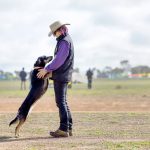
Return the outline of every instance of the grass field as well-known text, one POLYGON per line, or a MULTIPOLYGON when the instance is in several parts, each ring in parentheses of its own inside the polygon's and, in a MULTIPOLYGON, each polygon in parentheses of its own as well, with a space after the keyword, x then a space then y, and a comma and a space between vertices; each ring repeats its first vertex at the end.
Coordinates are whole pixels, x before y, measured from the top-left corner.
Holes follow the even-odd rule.
MULTIPOLYGON (((149 94, 150 88, 150 79, 146 79, 140 80, 136 79, 132 80, 131 79, 129 80, 95 80, 93 84, 93 90, 87 90, 87 86, 86 83, 74 84, 72 90, 69 91, 69 94, 74 95, 95 96, 93 95, 100 96, 112 96, 123 95, 121 96, 128 95, 145 95, 150 96, 150 92, 149 94)), ((0 81, 0 97, 25 97, 28 91, 28 89, 26 92, 22 92, 20 89, 20 81, 0 81)), ((47 92, 47 95, 53 95, 53 90, 49 90, 49 92, 47 92)), ((29 88, 29 82, 27 82, 27 88, 29 88)), ((50 82, 51 84, 53 83, 51 82, 50 82)))
POLYGON ((75 84, 72 89, 69 89, 68 94, 69 103, 72 111, 74 122, 74 136, 67 138, 51 138, 48 131, 57 129, 59 120, 57 109, 55 105, 53 88, 49 88, 47 92, 39 101, 33 110, 24 126, 21 128, 20 138, 14 138, 14 130, 15 126, 8 127, 9 122, 15 115, 19 106, 29 91, 20 91, 20 81, 0 81, 0 86, 0 150, 57 150, 55 149, 66 150, 70 149, 77 150, 85 150, 83 149, 92 150, 149 150, 150 148, 150 80, 96 80, 93 84, 93 89, 89 91, 86 87, 86 84, 75 84))

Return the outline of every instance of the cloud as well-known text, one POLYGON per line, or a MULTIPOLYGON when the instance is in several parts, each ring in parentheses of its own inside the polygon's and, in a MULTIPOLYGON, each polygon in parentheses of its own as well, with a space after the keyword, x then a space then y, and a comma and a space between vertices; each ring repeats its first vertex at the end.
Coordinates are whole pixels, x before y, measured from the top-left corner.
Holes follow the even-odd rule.
POLYGON ((150 1, 146 0, 128 0, 124 1, 116 0, 93 0, 95 1, 88 0, 84 1, 68 0, 61 1, 43 0, 29 1, 31 0, 1 0, 0 3, 0 42, 0 51, 2 55, 0 55, 0 69, 11 71, 18 70, 25 66, 26 70, 30 70, 36 58, 41 55, 52 55, 55 47, 56 42, 55 39, 46 37, 49 31, 49 24, 56 20, 63 20, 71 23, 71 26, 68 26, 69 30, 74 42, 75 50, 75 67, 81 68, 81 70, 85 70, 91 67, 96 67, 100 69, 106 66, 117 66, 122 59, 128 59, 131 63, 131 65, 145 64, 145 65, 149 63, 148 55, 150 54, 149 50, 150 38, 149 28, 150 22, 150 11, 149 9, 150 1))
POLYGON ((131 42, 135 45, 139 45, 137 46, 142 45, 146 46, 144 45, 146 45, 150 46, 150 35, 145 33, 137 32, 133 32, 131 36, 131 42))

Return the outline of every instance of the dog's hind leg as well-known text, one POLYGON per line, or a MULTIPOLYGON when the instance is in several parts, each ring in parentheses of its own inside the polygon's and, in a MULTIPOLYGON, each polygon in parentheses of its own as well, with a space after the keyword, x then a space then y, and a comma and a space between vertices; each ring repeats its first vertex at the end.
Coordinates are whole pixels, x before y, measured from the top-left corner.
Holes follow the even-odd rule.
POLYGON ((10 127, 12 124, 16 124, 19 120, 19 118, 17 116, 16 118, 12 120, 9 124, 10 127))
POLYGON ((22 119, 20 119, 18 124, 15 129, 15 137, 19 137, 19 131, 20 127, 24 124, 25 120, 23 117, 22 119))

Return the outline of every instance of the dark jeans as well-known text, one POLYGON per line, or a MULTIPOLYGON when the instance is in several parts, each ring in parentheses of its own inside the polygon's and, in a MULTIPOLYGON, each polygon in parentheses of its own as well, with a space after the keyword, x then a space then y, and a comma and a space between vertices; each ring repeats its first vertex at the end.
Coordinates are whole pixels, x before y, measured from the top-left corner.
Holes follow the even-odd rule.
POLYGON ((67 94, 68 83, 64 82, 62 82, 54 81, 54 84, 55 98, 57 106, 59 109, 60 125, 59 129, 65 131, 72 130, 72 118, 70 110, 68 105, 67 102, 66 96, 67 94))
POLYGON ((90 79, 88 79, 88 89, 91 89, 92 87, 92 80, 90 79))

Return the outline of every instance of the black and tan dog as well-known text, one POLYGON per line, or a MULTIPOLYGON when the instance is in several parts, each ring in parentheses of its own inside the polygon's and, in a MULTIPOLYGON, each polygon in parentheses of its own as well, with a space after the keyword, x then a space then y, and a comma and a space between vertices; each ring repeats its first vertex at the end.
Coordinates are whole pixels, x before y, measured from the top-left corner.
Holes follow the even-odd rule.
POLYGON ((47 56, 42 56, 38 58, 34 65, 34 68, 31 75, 31 88, 26 98, 23 102, 19 109, 16 117, 10 122, 9 126, 11 126, 13 124, 18 123, 15 130, 15 136, 18 137, 19 137, 19 130, 20 128, 24 123, 25 122, 28 115, 30 109, 33 104, 45 93, 48 87, 48 77, 51 75, 45 75, 47 76, 43 79, 41 79, 37 78, 38 69, 40 69, 44 68, 45 65, 52 60, 53 57, 52 56, 46 57, 47 56))

